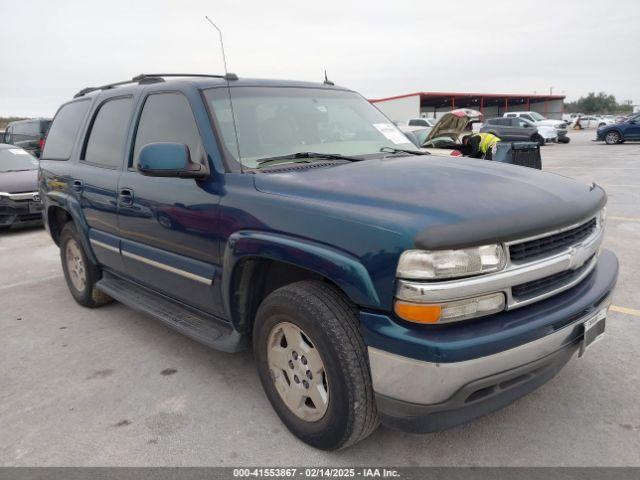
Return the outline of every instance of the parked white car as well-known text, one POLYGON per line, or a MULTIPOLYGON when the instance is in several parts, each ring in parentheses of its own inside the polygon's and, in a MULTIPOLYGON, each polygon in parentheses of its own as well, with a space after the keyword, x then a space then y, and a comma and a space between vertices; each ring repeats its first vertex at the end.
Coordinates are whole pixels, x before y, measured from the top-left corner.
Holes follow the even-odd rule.
POLYGON ((615 120, 611 118, 602 117, 598 116, 581 116, 580 119, 580 123, 583 128, 599 128, 605 126, 614 124, 615 120))
POLYGON ((407 120, 407 124, 409 126, 426 127, 431 127, 435 126, 436 122, 436 120, 435 119, 427 118, 415 118, 407 120))
POLYGON ((548 119, 539 113, 534 111, 515 111, 511 112, 503 113, 503 117, 514 118, 523 118, 532 122, 537 126, 550 126, 555 128, 559 143, 569 143, 570 139, 567 136, 567 122, 563 120, 548 119))

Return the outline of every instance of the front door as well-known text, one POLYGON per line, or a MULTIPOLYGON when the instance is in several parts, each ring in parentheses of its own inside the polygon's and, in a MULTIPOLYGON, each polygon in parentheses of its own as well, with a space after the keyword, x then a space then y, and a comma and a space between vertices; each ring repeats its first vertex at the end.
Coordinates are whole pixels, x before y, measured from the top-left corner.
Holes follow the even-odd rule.
POLYGON ((201 181, 183 178, 167 178, 144 176, 136 170, 140 150, 147 144, 159 142, 173 142, 187 145, 193 162, 207 162, 194 115, 186 97, 178 92, 151 93, 146 98, 140 115, 129 166, 120 179, 118 197, 118 216, 122 239, 122 253, 127 275, 139 283, 213 314, 223 314, 219 281, 220 271, 219 195, 212 180, 206 179, 201 181))
POLYGON ((628 121, 628 126, 627 124, 624 133, 624 139, 631 139, 636 140, 640 139, 640 115, 639 115, 628 121))

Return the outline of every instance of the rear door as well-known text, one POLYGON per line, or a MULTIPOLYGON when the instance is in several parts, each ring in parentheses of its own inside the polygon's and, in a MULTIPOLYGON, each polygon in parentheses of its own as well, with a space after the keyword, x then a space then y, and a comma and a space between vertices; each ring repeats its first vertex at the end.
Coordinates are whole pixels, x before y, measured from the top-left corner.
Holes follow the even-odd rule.
POLYGON ((219 283, 221 234, 219 226, 219 190, 209 179, 199 181, 192 179, 143 176, 136 170, 140 149, 151 143, 164 142, 182 143, 188 147, 193 162, 207 162, 197 124, 189 101, 181 92, 166 92, 148 93, 140 112, 129 163, 120 180, 118 207, 122 241, 122 253, 127 275, 139 283, 179 300, 214 314, 223 314, 219 283))
POLYGON ((74 171, 73 188, 80 193, 82 211, 89 226, 89 238, 93 249, 100 263, 118 271, 124 270, 119 250, 120 244, 117 210, 117 186, 124 164, 127 135, 132 118, 134 102, 132 96, 110 97, 101 102, 93 114, 80 154, 80 160, 74 171))

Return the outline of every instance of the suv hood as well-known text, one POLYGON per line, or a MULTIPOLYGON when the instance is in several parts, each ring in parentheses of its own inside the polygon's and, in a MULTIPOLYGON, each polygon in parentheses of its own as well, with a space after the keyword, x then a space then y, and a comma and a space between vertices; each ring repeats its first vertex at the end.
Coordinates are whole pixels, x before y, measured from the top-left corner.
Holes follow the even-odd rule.
POLYGON ((432 129, 425 140, 424 144, 435 138, 442 137, 450 137, 453 141, 457 141, 459 137, 465 130, 470 131, 469 126, 474 123, 482 121, 483 115, 478 111, 470 109, 457 109, 447 113, 441 117, 432 129))
POLYGON ((481 160, 431 156, 390 157, 333 166, 275 173, 255 174, 256 189, 265 193, 296 198, 299 203, 292 208, 320 211, 333 218, 341 218, 410 237, 409 243, 423 249, 456 248, 522 238, 577 223, 591 217, 606 204, 606 193, 596 185, 589 185, 558 175, 528 168, 481 160))
POLYGON ((28 171, 6 172, 0 172, 0 192, 13 193, 30 192, 34 192, 38 190, 37 176, 38 172, 37 170, 26 170, 28 171))

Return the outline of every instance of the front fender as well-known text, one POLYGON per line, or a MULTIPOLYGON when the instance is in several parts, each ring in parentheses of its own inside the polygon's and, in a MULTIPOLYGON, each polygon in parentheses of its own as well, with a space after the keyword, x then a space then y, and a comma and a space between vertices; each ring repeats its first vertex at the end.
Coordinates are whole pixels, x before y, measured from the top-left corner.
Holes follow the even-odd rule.
POLYGON ((346 252, 325 245, 294 237, 260 231, 242 231, 232 234, 229 238, 224 252, 223 266, 222 292, 226 311, 231 313, 231 284, 234 270, 239 261, 248 257, 269 259, 284 262, 316 273, 335 283, 356 305, 375 309, 380 307, 380 300, 367 270, 356 257, 346 252))

